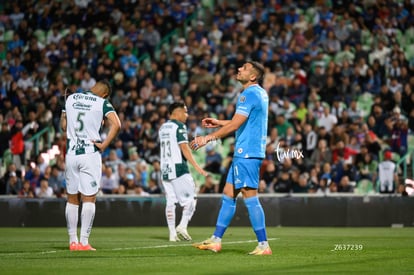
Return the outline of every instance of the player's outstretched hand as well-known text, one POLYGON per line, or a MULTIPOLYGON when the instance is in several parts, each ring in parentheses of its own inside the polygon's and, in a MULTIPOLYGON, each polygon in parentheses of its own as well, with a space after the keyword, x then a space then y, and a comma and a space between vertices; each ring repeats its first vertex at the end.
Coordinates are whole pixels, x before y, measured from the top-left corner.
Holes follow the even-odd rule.
POLYGON ((206 145, 207 143, 207 139, 203 136, 197 136, 190 142, 190 146, 192 150, 197 150, 206 145))
POLYGON ((214 118, 204 118, 202 121, 202 127, 207 128, 216 128, 222 125, 219 124, 219 120, 218 120, 214 118))

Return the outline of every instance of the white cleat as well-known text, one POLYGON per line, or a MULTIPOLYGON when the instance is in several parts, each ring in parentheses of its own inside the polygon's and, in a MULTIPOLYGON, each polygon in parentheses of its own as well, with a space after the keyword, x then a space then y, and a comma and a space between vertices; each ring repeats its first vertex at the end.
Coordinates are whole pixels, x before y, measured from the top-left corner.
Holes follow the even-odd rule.
POLYGON ((180 238, 176 235, 174 236, 170 236, 169 241, 172 242, 179 242, 180 240, 180 238))
POLYGON ((192 239, 190 235, 188 233, 186 229, 179 227, 176 228, 176 229, 178 237, 181 239, 179 240, 191 241, 192 239))

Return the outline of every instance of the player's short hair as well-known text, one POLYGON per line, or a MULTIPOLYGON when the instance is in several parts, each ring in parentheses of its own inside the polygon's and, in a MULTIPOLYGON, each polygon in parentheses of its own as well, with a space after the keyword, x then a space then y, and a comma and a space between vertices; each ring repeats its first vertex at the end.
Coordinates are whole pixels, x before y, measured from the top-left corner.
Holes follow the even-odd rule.
POLYGON ((261 82, 264 76, 265 71, 264 66, 260 63, 256 61, 248 61, 247 63, 251 64, 256 73, 256 80, 258 83, 261 82))
POLYGON ((171 104, 170 103, 168 110, 170 115, 171 114, 172 114, 174 110, 180 108, 184 108, 185 106, 184 102, 175 102, 171 104))
POLYGON ((103 85, 105 87, 106 87, 108 95, 107 97, 110 98, 112 94, 112 88, 111 83, 106 79, 102 79, 104 80, 100 80, 99 83, 103 85))

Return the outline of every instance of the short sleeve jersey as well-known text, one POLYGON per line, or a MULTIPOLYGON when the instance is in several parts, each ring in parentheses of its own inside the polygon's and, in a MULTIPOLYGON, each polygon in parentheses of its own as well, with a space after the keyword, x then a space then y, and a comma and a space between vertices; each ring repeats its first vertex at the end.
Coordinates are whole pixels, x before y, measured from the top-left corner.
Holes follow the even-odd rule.
POLYGON ((97 151, 97 149, 91 141, 95 141, 100 140, 100 133, 99 133, 102 123, 103 118, 110 113, 115 111, 111 103, 105 99, 98 96, 89 91, 87 92, 82 92, 73 94, 68 97, 63 112, 66 112, 67 123, 67 127, 66 131, 67 135, 67 154, 72 155, 89 154, 97 151))
POLYGON ((184 143, 188 143, 188 135, 186 125, 178 121, 174 120, 169 120, 161 126, 159 130, 160 150, 160 158, 161 172, 164 180, 171 180, 181 176, 185 174, 189 173, 187 161, 183 155, 180 148, 180 144, 184 143))
POLYGON ((379 179, 381 184, 389 184, 394 182, 394 177, 396 164, 391 161, 383 161, 378 165, 379 179))
POLYGON ((236 140, 234 156, 244 158, 264 158, 265 156, 267 135, 268 117, 268 107, 269 101, 267 93, 263 88, 256 84, 248 87, 239 95, 236 107, 236 113, 247 117, 247 119, 239 128, 236 132, 236 140))

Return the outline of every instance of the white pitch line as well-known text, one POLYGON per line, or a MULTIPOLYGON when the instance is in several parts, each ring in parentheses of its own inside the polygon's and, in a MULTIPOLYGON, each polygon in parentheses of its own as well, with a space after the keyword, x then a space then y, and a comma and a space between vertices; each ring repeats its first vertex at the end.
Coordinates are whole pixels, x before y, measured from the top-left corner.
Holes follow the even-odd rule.
MULTIPOLYGON (((150 249, 166 248, 175 247, 181 247, 190 246, 193 244, 189 244, 187 243, 185 244, 180 244, 162 245, 153 246, 139 247, 133 247, 119 248, 115 248, 111 249, 114 251, 127 250, 131 250, 150 249)), ((248 240, 246 241, 238 241, 226 242, 222 242, 222 244, 237 244, 246 243, 257 242, 257 240, 248 240)), ((268 241, 278 240, 280 238, 269 238, 268 241)))
MULTIPOLYGON (((179 244, 157 245, 153 246, 135 247, 116 248, 110 249, 99 249, 99 251, 114 251, 131 250, 152 249, 168 248, 177 247, 181 247, 190 246, 193 244, 191 243, 187 243, 183 244, 179 244)), ((0 255, 3 256, 12 256, 27 255, 40 254, 42 255, 47 254, 51 254, 63 252, 67 252, 69 250, 48 250, 50 251, 32 252, 25 252, 5 253, 1 253, 0 255)), ((244 241, 236 241, 222 242, 222 244, 237 244, 248 243, 257 242, 257 240, 248 240, 244 241)), ((268 241, 271 241, 278 240, 281 238, 269 238, 268 241)))

